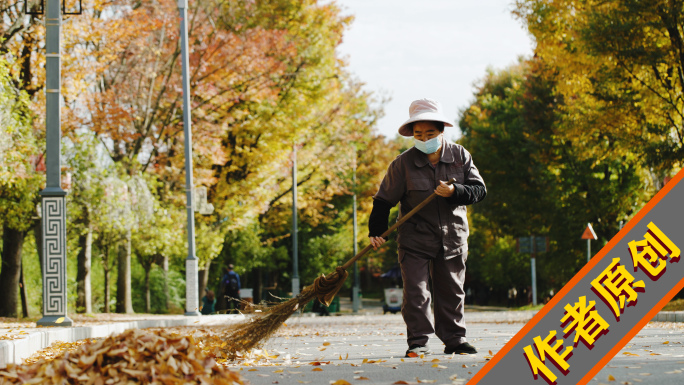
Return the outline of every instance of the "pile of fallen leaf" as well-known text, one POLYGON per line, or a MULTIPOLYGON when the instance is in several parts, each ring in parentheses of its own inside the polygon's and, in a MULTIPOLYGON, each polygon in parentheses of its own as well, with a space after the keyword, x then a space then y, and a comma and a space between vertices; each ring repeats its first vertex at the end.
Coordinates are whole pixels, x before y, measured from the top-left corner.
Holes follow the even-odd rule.
POLYGON ((51 360, 42 359, 34 363, 21 365, 10 364, 7 368, 0 370, 0 385, 9 384, 59 384, 66 383, 93 384, 97 385, 127 383, 158 384, 245 384, 239 374, 216 364, 215 360, 203 350, 192 336, 184 336, 160 331, 133 329, 105 339, 83 344, 74 351, 66 351, 60 356, 51 360))

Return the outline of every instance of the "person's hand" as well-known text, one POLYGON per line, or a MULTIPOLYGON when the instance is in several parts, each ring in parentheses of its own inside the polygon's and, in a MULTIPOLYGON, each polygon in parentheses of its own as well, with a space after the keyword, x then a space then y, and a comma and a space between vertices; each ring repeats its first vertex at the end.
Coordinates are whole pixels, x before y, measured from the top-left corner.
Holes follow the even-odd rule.
POLYGON ((386 242, 386 240, 382 237, 369 237, 371 244, 372 245, 374 250, 378 250, 376 249, 382 245, 382 244, 386 242))
POLYGON ((443 181, 440 181, 440 185, 436 188, 434 192, 438 195, 447 198, 452 196, 455 190, 455 187, 443 181))

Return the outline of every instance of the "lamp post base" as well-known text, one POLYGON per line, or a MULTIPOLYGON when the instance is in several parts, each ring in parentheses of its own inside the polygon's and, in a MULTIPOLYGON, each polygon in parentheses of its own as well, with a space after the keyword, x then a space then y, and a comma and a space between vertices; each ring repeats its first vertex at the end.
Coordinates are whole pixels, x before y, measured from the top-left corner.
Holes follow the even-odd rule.
POLYGON ((73 320, 66 316, 45 316, 35 323, 39 326, 56 326, 69 327, 73 326, 73 320))

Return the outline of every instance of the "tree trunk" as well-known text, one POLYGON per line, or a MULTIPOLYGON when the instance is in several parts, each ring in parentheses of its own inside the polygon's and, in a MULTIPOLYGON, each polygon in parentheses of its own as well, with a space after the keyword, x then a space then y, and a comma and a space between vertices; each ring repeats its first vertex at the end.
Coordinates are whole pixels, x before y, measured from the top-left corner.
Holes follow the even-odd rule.
POLYGON ((101 238, 98 243, 101 254, 104 276, 104 304, 103 313, 110 313, 110 302, 111 298, 110 283, 110 272, 111 270, 109 264, 109 244, 104 241, 101 238))
POLYGON ((109 304, 111 299, 110 280, 110 270, 108 269, 104 269, 104 310, 103 308, 104 313, 110 313, 110 309, 109 304))
POLYGON ((116 312, 129 314, 133 313, 132 303, 131 282, 131 232, 130 229, 127 233, 123 243, 119 246, 118 261, 117 293, 116 312))
POLYGON ((151 266, 146 266, 145 269, 145 311, 147 314, 151 313, 151 306, 150 285, 150 274, 151 266))
POLYGON ((260 303, 262 299, 261 294, 263 290, 263 273, 262 268, 258 268, 257 270, 256 268, 256 278, 255 280, 256 284, 255 284, 253 296, 254 296, 254 303, 260 303))
POLYGON ((78 254, 77 265, 77 295, 76 308, 77 312, 92 313, 91 286, 91 279, 90 275, 91 271, 92 247, 92 225, 88 217, 85 220, 86 233, 79 235, 79 245, 80 249, 78 254))
POLYGON ((1 260, 2 266, 0 270, 0 302, 0 317, 6 317, 17 318, 17 313, 19 280, 20 282, 21 257, 22 249, 26 232, 12 229, 4 225, 2 238, 3 242, 3 247, 1 255, 1 260))
POLYGON ((25 285, 23 269, 23 262, 22 262, 20 270, 20 293, 22 308, 23 317, 26 318, 30 318, 27 298, 26 286, 25 285))
POLYGON ((364 276, 365 280, 365 286, 366 290, 370 290, 371 286, 372 286, 372 282, 371 263, 370 264, 371 260, 370 258, 366 259, 366 267, 364 276))
POLYGON ((199 303, 202 303, 201 298, 203 297, 208 284, 210 267, 211 263, 211 259, 204 263, 206 264, 204 269, 199 271, 199 299, 199 303))
POLYGON ((42 221, 38 219, 33 227, 33 230, 35 241, 36 248, 39 259, 39 263, 41 274, 41 281, 42 283, 43 271, 43 254, 42 221))
POLYGON ((164 290, 165 302, 165 307, 167 311, 170 309, 170 297, 168 293, 169 289, 168 284, 169 260, 168 256, 164 255, 163 258, 163 262, 162 266, 163 270, 164 290))

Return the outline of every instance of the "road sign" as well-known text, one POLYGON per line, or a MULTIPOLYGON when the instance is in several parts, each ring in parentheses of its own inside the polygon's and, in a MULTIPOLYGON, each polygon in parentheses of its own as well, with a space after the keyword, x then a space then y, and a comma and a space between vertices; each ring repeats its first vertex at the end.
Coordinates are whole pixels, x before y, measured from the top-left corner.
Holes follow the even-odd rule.
POLYGON ((544 236, 543 237, 537 236, 539 237, 534 237, 535 247, 535 252, 538 253, 546 252, 547 250, 548 237, 544 236))
POLYGON ((518 252, 523 253, 541 253, 547 251, 548 237, 544 236, 532 236, 528 237, 518 237, 518 252))
POLYGON ((518 239, 518 249, 520 253, 532 253, 533 251, 533 247, 532 238, 530 237, 521 237, 519 238, 518 239))
POLYGON ((581 239, 596 240, 598 239, 590 223, 589 224, 588 222, 587 227, 582 235, 581 239))

